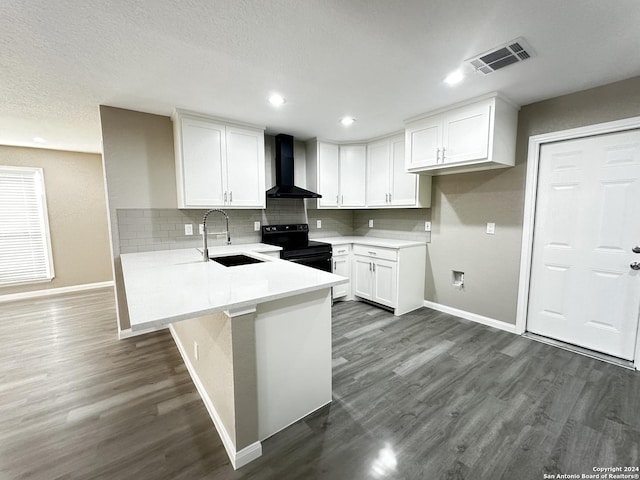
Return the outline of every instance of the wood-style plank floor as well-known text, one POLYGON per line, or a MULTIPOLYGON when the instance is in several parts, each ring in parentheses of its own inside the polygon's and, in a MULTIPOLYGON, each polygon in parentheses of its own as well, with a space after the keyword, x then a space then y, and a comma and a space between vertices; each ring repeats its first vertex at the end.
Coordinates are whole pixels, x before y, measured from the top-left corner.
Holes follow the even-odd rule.
POLYGON ((334 305, 333 346, 333 403, 263 442, 263 457, 235 472, 167 330, 125 340, 116 339, 114 299, 110 289, 37 300, 0 304, 0 479, 195 479, 492 479, 540 480, 547 473, 591 474, 593 467, 640 465, 640 374, 425 308, 398 318, 382 310, 356 301, 334 305))

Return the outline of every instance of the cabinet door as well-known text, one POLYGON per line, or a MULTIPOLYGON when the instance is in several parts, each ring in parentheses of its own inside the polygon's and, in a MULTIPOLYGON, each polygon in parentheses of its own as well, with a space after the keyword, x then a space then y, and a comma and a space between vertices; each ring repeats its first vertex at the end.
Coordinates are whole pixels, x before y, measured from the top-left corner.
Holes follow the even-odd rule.
MULTIPOLYGON (((367 206, 384 206, 388 204, 389 198, 389 172, 390 142, 387 140, 369 144, 367 148, 367 190, 366 194, 367 200, 366 202, 367 206)), ((404 158, 403 156, 401 167, 404 174, 404 158)))
MULTIPOLYGON (((349 278, 351 277, 350 270, 350 264, 348 254, 343 256, 337 256, 333 258, 333 273, 337 275, 343 276, 349 278)), ((338 298, 349 295, 350 289, 350 283, 345 284, 337 285, 333 287, 333 299, 338 298)))
POLYGON ((417 183, 418 181, 417 174, 407 173, 405 169, 405 147, 404 138, 398 137, 390 141, 391 181, 392 186, 389 197, 389 204, 399 206, 412 206, 416 204, 417 200, 417 183))
POLYGON ((478 104, 460 108, 446 114, 444 121, 443 139, 444 157, 444 164, 486 159, 488 154, 491 112, 491 102, 481 102, 478 104))
POLYGON ((223 175, 223 168, 225 153, 225 126, 195 119, 183 118, 181 122, 181 132, 182 156, 176 161, 181 161, 185 207, 199 207, 220 206, 224 204, 224 186, 226 179, 223 175))
POLYGON ((442 118, 439 116, 434 116, 421 121, 407 128, 405 136, 406 154, 405 168, 408 170, 415 168, 433 166, 437 164, 440 156, 439 153, 442 141, 442 118))
POLYGON ((340 147, 340 170, 339 174, 340 182, 340 206, 347 207, 364 207, 366 204, 366 147, 363 145, 346 145, 340 147))
POLYGON ((397 302, 397 280, 396 276, 397 264, 394 262, 382 260, 375 260, 373 264, 373 295, 372 300, 378 303, 391 307, 395 307, 397 302))
POLYGON ((336 145, 318 142, 318 193, 322 195, 318 202, 319 207, 337 207, 339 196, 339 147, 336 145))
POLYGON ((372 260, 368 257, 358 256, 354 256, 354 277, 353 281, 354 295, 367 299, 372 299, 372 260))
POLYGON ((260 131, 230 127, 226 127, 226 142, 227 192, 226 205, 233 207, 248 207, 265 208, 266 201, 264 145, 264 133, 260 131))

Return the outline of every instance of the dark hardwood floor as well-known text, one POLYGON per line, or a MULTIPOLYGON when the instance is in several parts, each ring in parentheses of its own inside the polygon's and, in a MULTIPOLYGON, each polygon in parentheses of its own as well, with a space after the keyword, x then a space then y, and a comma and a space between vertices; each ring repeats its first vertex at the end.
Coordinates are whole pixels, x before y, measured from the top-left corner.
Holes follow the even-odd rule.
POLYGON ((540 480, 544 473, 593 474, 593 467, 640 465, 640 374, 425 308, 398 318, 385 311, 359 302, 339 303, 333 307, 334 402, 262 443, 264 456, 235 472, 167 330, 121 341, 116 338, 114 300, 110 289, 38 300, 0 304, 0 480, 8 479, 332 479, 495 479, 540 480))

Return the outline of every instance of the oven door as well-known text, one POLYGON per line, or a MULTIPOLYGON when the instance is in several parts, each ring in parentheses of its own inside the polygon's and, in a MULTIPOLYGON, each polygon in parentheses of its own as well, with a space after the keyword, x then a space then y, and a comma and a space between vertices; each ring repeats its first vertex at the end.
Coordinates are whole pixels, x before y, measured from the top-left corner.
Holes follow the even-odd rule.
POLYGON ((323 254, 316 255, 311 255, 293 258, 285 258, 286 260, 306 266, 328 272, 332 271, 331 255, 323 254))

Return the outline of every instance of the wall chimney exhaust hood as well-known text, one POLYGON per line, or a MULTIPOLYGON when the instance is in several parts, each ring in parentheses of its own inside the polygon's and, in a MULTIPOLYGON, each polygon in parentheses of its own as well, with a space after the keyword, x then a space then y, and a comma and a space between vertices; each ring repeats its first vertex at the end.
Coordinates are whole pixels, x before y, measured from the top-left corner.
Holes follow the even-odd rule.
POLYGON ((306 198, 321 198, 321 195, 299 187, 294 185, 294 160, 293 156, 294 146, 294 140, 292 136, 284 134, 280 134, 276 136, 275 151, 276 185, 266 192, 267 198, 287 198, 291 199, 306 198))

